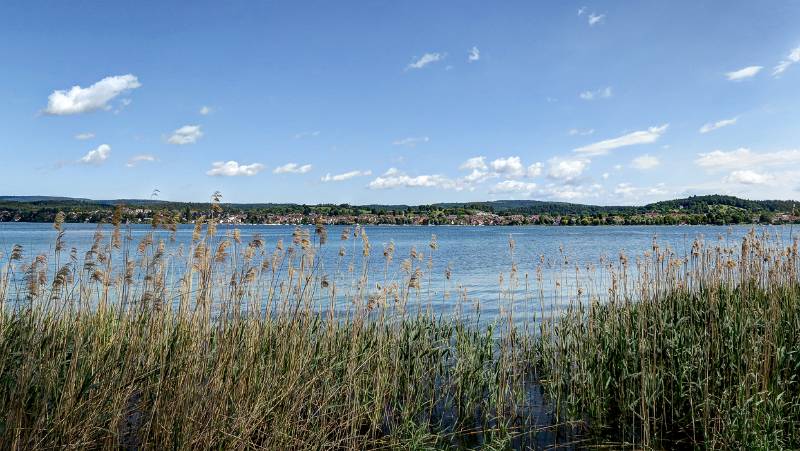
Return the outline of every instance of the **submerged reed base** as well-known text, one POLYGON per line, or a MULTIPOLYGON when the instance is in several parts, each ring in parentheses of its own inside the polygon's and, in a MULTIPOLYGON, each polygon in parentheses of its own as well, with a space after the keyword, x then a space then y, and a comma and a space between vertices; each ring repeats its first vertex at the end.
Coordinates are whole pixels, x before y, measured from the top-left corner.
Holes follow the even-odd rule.
POLYGON ((501 315, 489 322, 447 273, 436 300, 431 290, 430 268, 438 247, 434 236, 427 256, 415 250, 397 266, 391 243, 383 249, 384 267, 372 269, 367 263, 372 249, 364 230, 344 231, 337 267, 325 268, 317 254, 328 242, 326 228, 319 224, 313 234, 298 228, 291 244, 268 251, 258 235, 245 242, 237 229, 219 232, 213 220, 197 226, 190 245, 169 244, 169 232, 154 231, 137 242, 116 223, 108 237, 99 228, 92 248, 81 258, 66 249, 63 225, 58 220, 52 255, 26 257, 21 246, 6 255, 0 279, 0 449, 96 448, 125 449, 526 448, 604 446, 639 448, 735 448, 790 449, 800 447, 800 297, 797 245, 754 232, 732 246, 697 241, 687 256, 657 246, 631 263, 625 255, 592 267, 576 267, 560 256, 555 286, 543 282, 541 267, 554 264, 541 258, 529 274, 520 271, 510 239, 509 272, 500 277, 501 315), (437 304, 457 304, 453 314, 440 315, 437 304), (547 317, 545 303, 553 303, 560 313, 547 317))

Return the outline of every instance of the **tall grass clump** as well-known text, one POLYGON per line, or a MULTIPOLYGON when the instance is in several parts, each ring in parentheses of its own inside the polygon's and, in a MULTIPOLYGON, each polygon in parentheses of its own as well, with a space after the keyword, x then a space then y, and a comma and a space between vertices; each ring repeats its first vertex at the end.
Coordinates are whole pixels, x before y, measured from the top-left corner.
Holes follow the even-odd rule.
MULTIPOLYGON (((116 220, 110 230, 98 226, 90 248, 82 255, 68 247, 61 215, 55 223, 55 243, 50 254, 26 256, 24 247, 17 246, 5 257, 0 284, 0 449, 104 448, 191 449, 263 448, 278 449, 363 448, 508 447, 533 430, 524 395, 532 380, 510 334, 491 325, 483 327, 465 317, 439 317, 433 313, 425 282, 431 256, 415 250, 399 266, 393 264, 394 245, 385 246, 383 268, 369 268, 367 262, 373 250, 363 228, 343 232, 335 266, 325 268, 319 255, 328 240, 326 227, 318 223, 314 230, 296 229, 289 244, 279 241, 269 248, 258 234, 245 241, 238 229, 221 230, 213 218, 196 223, 189 246, 173 242, 176 226, 170 218, 156 218, 153 231, 137 239, 116 220)), ((453 302, 457 302, 457 287, 451 287, 453 302)), ((433 237, 429 253, 439 247, 433 237)))
POLYGON ((800 449, 800 286, 798 282, 798 240, 788 244, 751 231, 739 244, 707 246, 702 240, 695 241, 689 254, 683 257, 659 248, 658 243, 631 268, 623 253, 613 269, 607 302, 570 306, 564 315, 547 327, 542 340, 545 372, 542 382, 562 418, 583 420, 597 433, 624 442, 671 448, 679 446, 719 449, 800 449), (634 268, 637 275, 634 283, 625 283, 634 268))

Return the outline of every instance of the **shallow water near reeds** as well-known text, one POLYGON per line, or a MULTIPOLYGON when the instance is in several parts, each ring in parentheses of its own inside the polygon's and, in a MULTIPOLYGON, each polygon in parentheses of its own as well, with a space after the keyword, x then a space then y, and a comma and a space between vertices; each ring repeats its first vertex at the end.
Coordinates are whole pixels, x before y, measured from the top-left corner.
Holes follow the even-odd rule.
MULTIPOLYGON (((608 279, 607 264, 617 262, 622 253, 633 261, 653 248, 654 239, 662 249, 671 249, 678 258, 689 255, 694 239, 702 239, 708 244, 733 245, 752 229, 788 243, 795 231, 792 226, 765 226, 739 225, 731 226, 680 226, 490 226, 482 227, 460 226, 364 226, 372 250, 366 262, 370 280, 376 283, 396 279, 402 262, 415 250, 424 272, 419 292, 436 314, 449 315, 468 312, 479 305, 482 323, 492 321, 500 311, 501 300, 513 296, 517 302, 515 318, 521 321, 550 316, 559 311, 581 287, 592 295, 602 297, 607 290, 608 279), (384 250, 392 242, 395 248, 392 262, 387 266, 384 250), (512 291, 508 281, 514 263, 517 281, 512 291), (437 245, 435 250, 429 245, 434 234, 437 245), (533 305, 525 308, 526 300, 533 305)), ((352 281, 350 272, 363 270, 362 242, 360 237, 354 237, 354 226, 327 226, 328 242, 317 250, 317 275, 328 274, 352 281), (340 239, 345 230, 349 239, 340 239), (339 256, 343 247, 345 256, 339 256)), ((26 261, 40 254, 51 255, 57 233, 49 223, 0 223, 0 252, 6 258, 15 244, 23 245, 26 261)), ((291 244, 295 225, 275 225, 221 224, 218 230, 219 237, 238 228, 244 244, 255 236, 263 237, 266 249, 272 248, 280 241, 291 244)), ((157 240, 164 239, 170 249, 189 248, 193 229, 191 224, 179 225, 176 233, 153 229, 150 225, 134 224, 122 227, 129 232, 133 246, 148 233, 154 232, 157 240)), ((75 248, 80 259, 89 250, 98 227, 109 235, 111 225, 83 224, 64 224, 66 249, 75 248)), ((173 276, 177 280, 183 269, 181 264, 175 264, 173 276)), ((302 225, 307 230, 314 238, 314 225, 302 225)))

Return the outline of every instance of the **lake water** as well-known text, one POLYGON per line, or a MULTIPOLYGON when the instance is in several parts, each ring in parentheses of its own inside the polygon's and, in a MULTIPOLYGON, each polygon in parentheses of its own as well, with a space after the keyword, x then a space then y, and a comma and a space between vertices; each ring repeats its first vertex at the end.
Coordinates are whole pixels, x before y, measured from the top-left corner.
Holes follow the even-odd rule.
MULTIPOLYGON (((574 279, 574 268, 599 263, 602 257, 616 260, 621 251, 633 259, 651 248, 654 237, 663 249, 669 245, 680 257, 689 252, 694 239, 702 236, 708 241, 723 240, 733 244, 754 226, 598 226, 594 227, 538 226, 471 227, 465 226, 369 226, 365 227, 372 249, 369 265, 376 281, 382 280, 384 264, 383 247, 393 241, 396 249, 393 264, 395 275, 402 260, 406 259, 413 247, 424 254, 426 262, 431 251, 429 244, 434 233, 437 237, 438 249, 433 252, 433 265, 430 271, 425 268, 425 290, 430 276, 430 292, 433 299, 441 299, 446 268, 451 268, 451 290, 459 284, 471 300, 480 301, 482 310, 490 315, 497 310, 500 293, 499 282, 501 274, 507 279, 511 266, 509 238, 515 241, 514 257, 521 280, 528 274, 533 282, 537 267, 541 266, 543 279, 548 282, 547 291, 552 291, 552 280, 574 279), (566 274, 565 267, 573 269, 571 274, 566 274), (540 265, 542 255, 547 263, 540 265)), ((26 260, 40 253, 50 254, 56 234, 51 224, 35 223, 0 223, 0 252, 5 263, 13 244, 24 245, 26 260)), ((345 226, 329 226, 328 243, 319 252, 323 265, 330 271, 335 266, 340 245, 346 246, 348 259, 355 255, 360 259, 361 243, 352 239, 352 226, 349 241, 341 242, 340 236, 345 226)), ((273 248, 280 238, 287 245, 291 243, 294 226, 272 225, 238 225, 244 242, 257 233, 264 238, 267 250, 273 248)), ((97 226, 93 224, 65 224, 67 248, 76 247, 81 258, 90 245, 97 226)), ((190 244, 193 226, 181 225, 176 237, 178 243, 190 244)), ((790 226, 761 227, 757 230, 781 235, 788 241, 790 226)), ((131 225, 134 242, 152 230, 148 225, 131 225)), ((218 230, 222 234, 234 226, 222 225, 218 230)), ((441 302, 443 312, 451 309, 447 302, 441 302)), ((166 240, 170 232, 158 231, 166 240)), ((309 229, 313 237, 313 226, 304 226, 309 229)), ((105 229, 110 235, 110 225, 105 229)))

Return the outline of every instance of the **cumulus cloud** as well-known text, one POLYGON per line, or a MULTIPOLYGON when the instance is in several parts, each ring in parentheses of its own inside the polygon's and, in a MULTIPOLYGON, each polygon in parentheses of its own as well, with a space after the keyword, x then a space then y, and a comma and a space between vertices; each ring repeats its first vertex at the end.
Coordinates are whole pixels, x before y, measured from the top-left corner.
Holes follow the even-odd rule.
POLYGON ((601 185, 597 184, 581 185, 562 185, 550 184, 537 191, 537 194, 545 198, 563 201, 574 201, 580 199, 596 198, 603 193, 603 189, 601 185))
POLYGON ((786 58, 778 63, 773 70, 773 75, 777 76, 783 73, 792 65, 800 62, 800 46, 790 51, 790 52, 786 58))
POLYGON ((575 152, 585 155, 592 156, 606 155, 612 150, 618 148, 627 146, 651 143, 657 141, 662 134, 667 130, 669 124, 663 124, 665 125, 649 127, 647 130, 637 131, 615 138, 601 141, 585 146, 574 149, 575 152))
POLYGON ((704 134, 727 126, 736 124, 738 119, 736 116, 735 118, 719 120, 719 121, 711 123, 707 123, 700 128, 699 132, 704 134))
POLYGON ((465 188, 463 184, 439 174, 410 176, 395 168, 391 168, 384 174, 376 178, 369 183, 368 188, 373 189, 389 189, 405 187, 411 188, 426 187, 461 190, 465 188))
POLYGON ((74 138, 78 140, 89 140, 94 138, 95 134, 91 132, 87 132, 85 133, 80 133, 75 135, 74 138))
POLYGON ((312 165, 308 164, 300 165, 296 163, 289 163, 278 167, 273 170, 273 173, 278 174, 290 173, 303 174, 308 172, 312 169, 312 165))
POLYGON ((548 177, 559 180, 563 182, 570 182, 580 177, 589 166, 590 162, 588 159, 571 159, 553 158, 548 161, 549 167, 547 173, 548 177))
POLYGON ((167 139, 168 143, 178 145, 193 144, 203 136, 200 125, 186 125, 174 131, 171 136, 167 139))
POLYGON ((90 151, 79 160, 80 163, 98 165, 102 163, 109 158, 111 151, 111 147, 106 144, 101 144, 96 148, 90 151))
POLYGON ((153 155, 147 154, 140 154, 130 158, 126 164, 127 167, 131 168, 136 166, 140 163, 145 162, 153 162, 157 160, 153 155))
POLYGON ((739 81, 751 78, 758 74, 763 68, 763 66, 749 66, 744 68, 726 73, 725 75, 729 81, 739 81))
POLYGON ((343 173, 334 175, 328 174, 321 178, 321 182, 336 182, 348 180, 356 177, 363 176, 368 176, 373 174, 371 170, 364 171, 356 170, 343 173))
POLYGON ((473 46, 468 55, 468 62, 474 62, 480 60, 480 50, 475 46, 473 46))
POLYGON ((772 152, 766 152, 758 153, 746 148, 740 148, 732 151, 727 151, 717 150, 707 153, 702 153, 698 154, 699 158, 694 161, 696 165, 710 170, 723 169, 744 169, 764 166, 797 164, 800 163, 800 150, 787 150, 772 152))
POLYGON ((518 181, 519 180, 505 180, 494 185, 489 192, 493 194, 502 193, 517 193, 527 195, 531 194, 535 190, 537 186, 535 183, 518 181))
POLYGON ((396 140, 392 142, 393 145, 400 146, 414 147, 419 144, 423 143, 427 143, 430 139, 426 136, 422 136, 420 137, 408 137, 401 139, 396 140))
POLYGON ((525 175, 525 169, 519 156, 513 156, 505 158, 499 158, 492 161, 489 165, 494 172, 503 176, 512 177, 520 177, 525 175))
POLYGON ((613 93, 611 87, 607 87, 599 89, 592 91, 585 91, 579 94, 579 97, 584 100, 593 100, 597 98, 608 98, 612 97, 613 93))
POLYGON ((207 175, 212 176, 253 176, 264 170, 265 166, 259 163, 245 164, 240 164, 236 161, 231 160, 226 162, 212 162, 212 168, 206 172, 207 175))
POLYGON ((463 163, 458 169, 465 170, 484 170, 488 169, 484 156, 474 157, 470 158, 463 163))
POLYGON ((645 154, 640 156, 633 159, 631 165, 634 169, 645 170, 651 169, 660 165, 660 160, 656 157, 652 156, 648 154, 645 154))
POLYGON ((142 86, 135 75, 128 74, 124 75, 107 77, 86 88, 76 85, 67 90, 55 90, 48 98, 48 105, 43 112, 53 115, 67 115, 83 113, 104 109, 110 109, 108 103, 113 99, 121 94, 142 86))
POLYGON ((420 69, 428 65, 439 61, 443 59, 445 55, 440 53, 426 53, 422 56, 411 63, 406 67, 406 70, 413 69, 420 69))
POLYGON ((771 176, 751 170, 735 170, 723 180, 727 183, 750 185, 761 185, 769 183, 772 179, 771 176))
POLYGON ((213 110, 210 106, 205 106, 205 105, 200 108, 199 113, 200 114, 205 116, 210 114, 214 111, 213 110))
POLYGON ((540 162, 536 162, 528 166, 526 176, 532 178, 541 175, 543 168, 544 165, 540 162))

